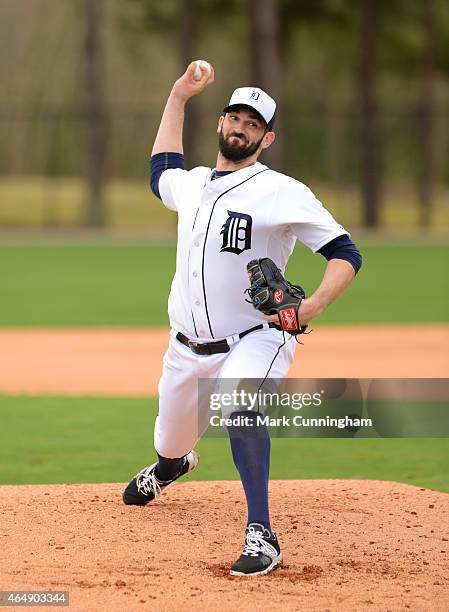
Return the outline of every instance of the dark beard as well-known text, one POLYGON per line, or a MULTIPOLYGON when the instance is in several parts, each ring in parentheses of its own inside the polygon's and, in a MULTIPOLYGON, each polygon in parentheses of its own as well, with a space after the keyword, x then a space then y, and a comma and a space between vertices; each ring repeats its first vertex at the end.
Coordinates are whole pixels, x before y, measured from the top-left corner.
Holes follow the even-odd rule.
MULTIPOLYGON (((241 161, 253 155, 258 149, 263 139, 264 135, 262 136, 260 140, 247 146, 243 140, 241 144, 230 144, 229 140, 224 137, 222 128, 219 134, 219 150, 223 157, 230 161, 236 162, 241 161)), ((237 135, 234 132, 233 135, 237 135)))

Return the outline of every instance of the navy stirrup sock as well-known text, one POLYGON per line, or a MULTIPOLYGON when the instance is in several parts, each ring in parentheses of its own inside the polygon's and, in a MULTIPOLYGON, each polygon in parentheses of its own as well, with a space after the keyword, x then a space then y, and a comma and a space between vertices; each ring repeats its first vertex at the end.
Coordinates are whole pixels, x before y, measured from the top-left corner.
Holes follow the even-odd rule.
POLYGON ((160 481, 167 482, 171 480, 176 477, 179 473, 184 463, 185 457, 177 458, 165 458, 158 454, 158 462, 155 471, 156 476, 160 481))
POLYGON ((268 497, 269 466, 270 462, 270 439, 267 427, 257 423, 257 413, 246 412, 235 412, 230 416, 240 415, 251 418, 251 424, 247 426, 229 426, 228 430, 234 463, 238 469, 245 493, 248 507, 248 524, 253 522, 260 523, 272 533, 269 516, 268 497))

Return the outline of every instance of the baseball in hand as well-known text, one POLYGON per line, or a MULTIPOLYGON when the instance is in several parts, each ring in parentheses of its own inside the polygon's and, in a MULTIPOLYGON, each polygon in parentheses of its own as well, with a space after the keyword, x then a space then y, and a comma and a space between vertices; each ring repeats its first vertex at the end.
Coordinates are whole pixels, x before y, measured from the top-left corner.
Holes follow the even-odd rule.
POLYGON ((204 72, 206 77, 209 78, 209 77, 211 73, 211 67, 209 63, 207 61, 203 60, 196 60, 196 66, 193 75, 194 81, 199 81, 203 78, 203 74, 204 72))

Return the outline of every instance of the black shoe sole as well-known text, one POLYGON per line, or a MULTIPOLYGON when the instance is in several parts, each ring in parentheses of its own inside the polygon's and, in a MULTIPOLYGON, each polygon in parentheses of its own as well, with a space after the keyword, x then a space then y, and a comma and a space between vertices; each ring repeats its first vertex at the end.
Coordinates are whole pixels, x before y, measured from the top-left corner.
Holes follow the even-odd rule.
POLYGON ((258 576, 265 575, 277 569, 281 565, 282 561, 282 553, 280 553, 267 568, 253 572, 249 572, 247 573, 241 572, 234 570, 230 569, 230 575, 233 576, 243 577, 258 576))
POLYGON ((126 498, 125 493, 123 493, 122 498, 125 505, 145 506, 146 505, 152 501, 153 500, 146 499, 148 500, 143 500, 126 498))

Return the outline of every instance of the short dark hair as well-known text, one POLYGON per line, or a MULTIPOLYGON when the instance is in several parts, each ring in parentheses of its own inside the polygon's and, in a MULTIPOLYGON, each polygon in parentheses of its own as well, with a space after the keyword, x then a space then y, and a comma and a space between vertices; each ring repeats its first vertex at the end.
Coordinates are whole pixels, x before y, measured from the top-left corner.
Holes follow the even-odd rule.
POLYGON ((248 108, 252 110, 257 116, 267 127, 267 131, 271 131, 275 121, 276 111, 268 124, 263 116, 255 109, 252 106, 244 104, 234 104, 236 105, 229 106, 223 109, 224 114, 233 110, 238 110, 244 108, 248 108))

